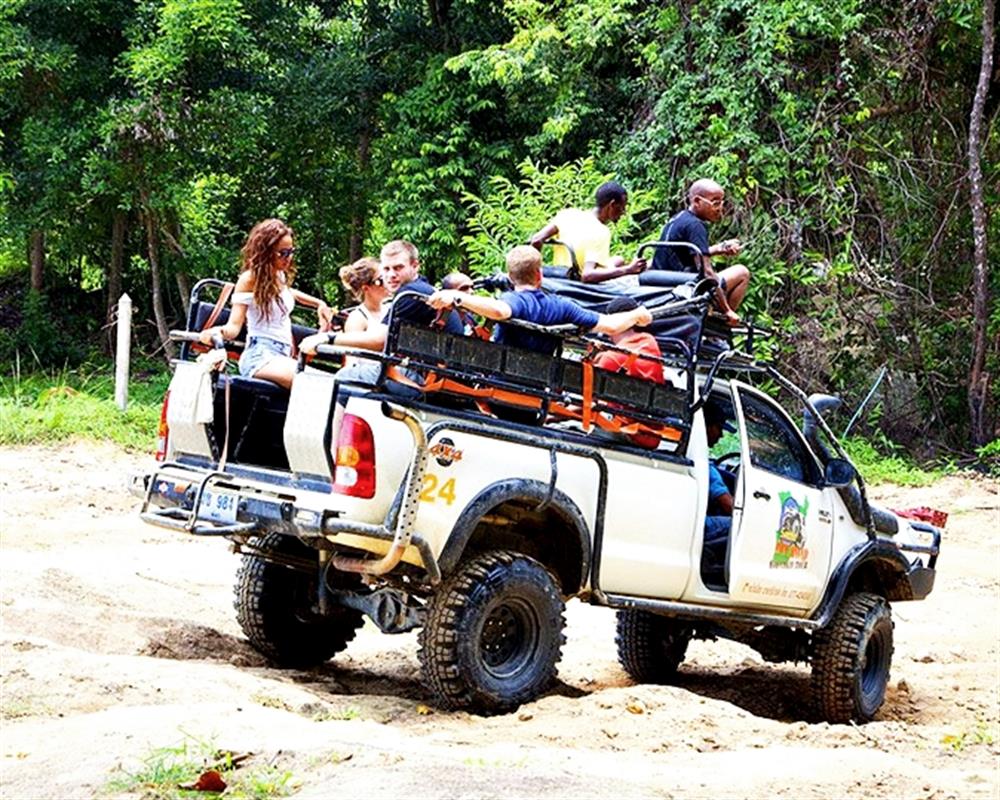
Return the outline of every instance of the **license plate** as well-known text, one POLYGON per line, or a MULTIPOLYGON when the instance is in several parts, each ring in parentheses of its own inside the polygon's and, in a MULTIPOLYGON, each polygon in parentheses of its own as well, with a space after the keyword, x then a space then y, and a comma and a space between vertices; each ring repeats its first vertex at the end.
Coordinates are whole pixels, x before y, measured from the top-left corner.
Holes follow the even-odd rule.
POLYGON ((238 497, 235 493, 215 490, 203 492, 199 513, 199 517, 222 523, 231 523, 236 522, 238 497))

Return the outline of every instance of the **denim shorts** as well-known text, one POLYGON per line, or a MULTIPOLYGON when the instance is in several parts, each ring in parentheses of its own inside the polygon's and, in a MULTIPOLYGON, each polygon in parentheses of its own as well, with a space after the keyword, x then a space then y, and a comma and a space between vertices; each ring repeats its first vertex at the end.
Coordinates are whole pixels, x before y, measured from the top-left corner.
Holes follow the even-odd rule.
POLYGON ((253 377, 263 367, 278 356, 291 357, 291 344, 266 337, 249 337, 246 346, 239 360, 239 372, 242 377, 253 377))

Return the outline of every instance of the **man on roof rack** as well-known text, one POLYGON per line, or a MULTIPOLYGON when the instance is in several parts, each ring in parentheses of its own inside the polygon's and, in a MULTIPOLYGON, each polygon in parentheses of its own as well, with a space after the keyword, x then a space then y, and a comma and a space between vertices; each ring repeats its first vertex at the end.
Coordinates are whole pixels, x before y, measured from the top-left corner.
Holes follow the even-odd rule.
POLYGON ((731 239, 709 246, 707 223, 716 222, 722 218, 725 195, 723 188, 714 180, 702 178, 692 183, 688 191, 688 207, 669 219, 661 232, 660 241, 688 242, 699 250, 701 264, 697 263, 695 253, 687 247, 658 247, 652 265, 652 269, 686 272, 698 272, 703 265, 705 277, 717 280, 720 285, 714 298, 728 325, 735 326, 741 321, 736 311, 742 302, 749 285, 750 273, 747 266, 736 264, 717 272, 712 267, 712 256, 736 256, 742 251, 743 246, 739 239, 731 239))
POLYGON ((501 343, 545 353, 555 353, 559 340, 554 335, 504 323, 512 319, 547 326, 573 324, 588 331, 612 334, 634 327, 650 325, 652 318, 650 312, 642 306, 615 314, 600 314, 586 309, 571 300, 541 291, 542 267, 540 253, 531 246, 521 245, 509 251, 506 258, 508 273, 515 290, 503 294, 499 299, 483 297, 453 290, 440 290, 429 297, 427 303, 436 310, 460 307, 487 318, 501 322, 494 338, 501 343))
POLYGON ((627 192, 619 183, 611 181, 601 184, 596 193, 596 206, 589 210, 571 208, 561 211, 544 227, 531 237, 529 244, 539 251, 547 240, 555 238, 569 246, 556 245, 553 256, 554 265, 577 270, 583 283, 613 282, 612 288, 626 289, 638 286, 637 274, 645 270, 647 264, 645 259, 637 259, 626 265, 623 258, 610 256, 611 233, 607 223, 616 222, 623 216, 627 206, 627 192))

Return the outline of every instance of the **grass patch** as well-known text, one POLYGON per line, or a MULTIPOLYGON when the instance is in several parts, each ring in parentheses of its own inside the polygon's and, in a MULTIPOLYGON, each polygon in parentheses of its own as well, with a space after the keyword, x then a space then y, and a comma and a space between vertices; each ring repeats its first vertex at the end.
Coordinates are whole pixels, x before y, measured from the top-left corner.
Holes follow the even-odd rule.
POLYGON ((54 716, 56 712, 47 704, 37 697, 28 695, 18 696, 5 687, 3 700, 0 704, 0 719, 10 720, 41 716, 54 716))
POLYGON ((348 721, 360 718, 360 711, 355 707, 348 707, 337 709, 326 709, 317 712, 311 715, 311 719, 318 722, 331 721, 348 721))
POLYGON ((892 483, 897 485, 918 487, 931 485, 949 472, 948 468, 925 468, 918 465, 910 459, 897 453, 883 455, 870 440, 858 437, 850 437, 841 443, 866 481, 870 483, 892 483))
POLYGON ((996 438, 984 446, 977 449, 976 454, 985 472, 993 477, 1000 478, 1000 438, 996 438))
POLYGON ((7 367, 0 377, 0 445, 47 443, 78 437, 113 442, 131 451, 149 451, 154 445, 163 395, 171 375, 160 365, 138 365, 130 382, 128 410, 121 412, 115 404, 113 367, 106 365, 87 365, 75 370, 64 369, 51 372, 22 372, 19 363, 7 367))
POLYGON ((249 765, 250 755, 237 755, 230 751, 217 749, 211 742, 185 734, 184 739, 177 745, 157 748, 141 759, 140 765, 133 771, 120 767, 105 786, 107 793, 131 793, 145 800, 179 800, 183 798, 197 798, 214 797, 219 795, 182 787, 194 785, 206 770, 216 770, 226 785, 224 797, 240 800, 266 800, 270 798, 287 797, 299 788, 291 772, 271 765, 249 765))
POLYGON ((944 745, 955 752, 960 752, 972 746, 981 745, 991 746, 995 740, 991 727, 983 718, 978 717, 975 726, 970 729, 962 730, 957 733, 945 735, 941 740, 944 745))

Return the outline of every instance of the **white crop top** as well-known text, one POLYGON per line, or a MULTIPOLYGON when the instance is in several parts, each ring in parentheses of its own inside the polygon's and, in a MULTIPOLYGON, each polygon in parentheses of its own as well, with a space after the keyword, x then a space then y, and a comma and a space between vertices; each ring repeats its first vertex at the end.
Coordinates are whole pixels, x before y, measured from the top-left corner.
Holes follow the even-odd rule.
POLYGON ((291 320, 290 315, 295 306, 295 300, 291 289, 286 286, 281 290, 280 301, 272 301, 270 317, 265 319, 254 300, 252 292, 233 292, 231 300, 232 305, 242 304, 247 306, 247 337, 265 337, 289 344, 292 344, 291 320))
POLYGON ((389 308, 388 304, 383 304, 378 312, 372 312, 362 303, 357 306, 357 309, 369 324, 376 323, 382 323, 387 315, 389 308))

